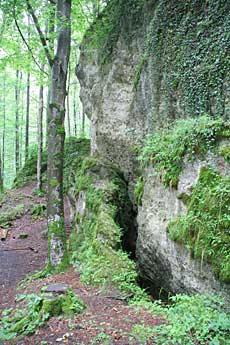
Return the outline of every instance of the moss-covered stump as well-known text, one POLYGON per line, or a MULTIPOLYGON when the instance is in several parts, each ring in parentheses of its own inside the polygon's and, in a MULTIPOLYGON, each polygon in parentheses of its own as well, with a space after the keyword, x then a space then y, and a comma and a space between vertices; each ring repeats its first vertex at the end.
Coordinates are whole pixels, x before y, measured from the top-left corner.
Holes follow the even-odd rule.
POLYGON ((76 267, 82 271, 82 278, 84 282, 95 284, 112 284, 124 290, 135 293, 139 291, 136 285, 137 274, 135 269, 135 265, 129 258, 127 254, 122 251, 122 238, 129 236, 134 238, 135 232, 133 226, 134 216, 131 203, 128 196, 126 183, 118 169, 110 163, 94 157, 86 157, 82 162, 75 173, 75 177, 72 182, 71 193, 72 207, 75 214, 75 225, 69 240, 69 247, 72 254, 72 260, 76 267))
POLYGON ((86 307, 84 303, 76 296, 72 289, 62 284, 54 284, 57 286, 50 286, 43 288, 40 295, 32 294, 22 298, 26 298, 27 305, 26 309, 10 309, 3 312, 3 316, 0 321, 0 340, 8 340, 16 337, 20 335, 28 335, 34 333, 38 328, 46 325, 50 317, 62 315, 68 318, 72 317, 76 314, 83 312, 86 307))
POLYGON ((72 317, 76 314, 82 312, 85 308, 84 303, 79 299, 77 297, 71 289, 67 285, 61 284, 56 284, 47 287, 42 294, 42 298, 41 313, 45 315, 48 314, 51 316, 60 316, 58 315, 63 314, 68 317, 72 317))

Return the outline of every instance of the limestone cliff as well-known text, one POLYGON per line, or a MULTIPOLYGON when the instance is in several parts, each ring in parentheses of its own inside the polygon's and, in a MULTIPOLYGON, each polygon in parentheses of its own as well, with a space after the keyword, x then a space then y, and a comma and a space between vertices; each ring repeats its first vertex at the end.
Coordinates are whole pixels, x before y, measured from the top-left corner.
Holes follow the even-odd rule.
MULTIPOLYGON (((98 20, 102 28, 99 32, 95 23, 87 34, 82 45, 77 73, 81 86, 81 98, 85 112, 91 120, 92 143, 91 150, 93 154, 99 154, 117 164, 130 184, 137 172, 136 151, 142 144, 148 133, 153 133, 164 125, 181 118, 196 117, 205 114, 212 116, 219 116, 225 119, 230 119, 230 63, 229 59, 230 27, 230 3, 223 0, 212 0, 208 2, 201 0, 174 1, 170 0, 147 1, 139 0, 112 2, 98 20)), ((202 265, 189 257, 189 253, 184 246, 176 243, 169 239, 166 230, 168 221, 176 215, 185 213, 185 206, 177 199, 178 191, 166 188, 150 174, 146 180, 142 205, 139 209, 138 221, 139 223, 137 247, 139 265, 142 275, 158 288, 162 287, 173 292, 222 291, 224 295, 229 295, 229 287, 222 284, 215 277, 209 266, 202 265)), ((186 165, 182 172, 178 188, 189 178, 191 186, 196 184, 200 169, 203 163, 186 165)), ((206 165, 209 159, 205 157, 206 165)))

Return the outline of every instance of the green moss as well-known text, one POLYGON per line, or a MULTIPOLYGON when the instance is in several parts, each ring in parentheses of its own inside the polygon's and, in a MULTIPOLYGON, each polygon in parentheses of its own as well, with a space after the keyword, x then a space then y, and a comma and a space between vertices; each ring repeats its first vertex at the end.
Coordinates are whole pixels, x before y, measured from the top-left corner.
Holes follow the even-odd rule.
POLYGON ((57 135, 58 134, 64 135, 65 134, 65 130, 64 126, 57 126, 56 131, 57 135))
POLYGON ((59 183, 58 182, 56 178, 52 178, 54 179, 51 179, 50 183, 50 187, 52 188, 56 188, 54 187, 58 186, 59 183))
POLYGON ((85 309, 85 305, 74 293, 72 289, 68 289, 65 293, 57 296, 44 294, 42 291, 40 295, 33 294, 26 296, 22 296, 21 301, 22 298, 26 300, 27 304, 26 309, 17 309, 11 310, 10 314, 6 313, 1 319, 0 324, 0 339, 4 340, 8 340, 14 338, 19 335, 26 335, 33 334, 38 328, 46 325, 50 317, 56 316, 63 315, 67 317, 72 317, 76 314, 81 313, 85 309))
MULTIPOLYGON (((75 137, 70 137, 65 140, 64 153, 64 188, 65 192, 68 188, 68 186, 70 175, 70 169, 74 164, 76 168, 81 157, 89 154, 90 150, 90 139, 79 139, 75 137)), ((14 181, 14 186, 17 188, 22 186, 36 179, 37 167, 37 147, 30 151, 30 154, 28 159, 25 163, 23 167, 19 172, 16 177, 14 181)), ((47 180, 45 175, 47 168, 47 151, 44 149, 42 159, 42 167, 43 179, 47 180)), ((55 180, 50 183, 55 187, 57 182, 55 180)), ((57 154, 60 155, 60 153, 57 154)))
POLYGON ((220 156, 223 156, 225 160, 229 163, 230 163, 230 145, 225 145, 221 147, 220 146, 219 152, 218 152, 220 156))
POLYGON ((122 236, 131 224, 133 217, 131 204, 129 200, 126 185, 119 171, 110 163, 91 157, 87 157, 80 165, 76 175, 75 184, 76 197, 79 195, 80 191, 84 191, 86 199, 86 209, 84 213, 77 214, 75 218, 75 228, 70 240, 70 244, 72 252, 72 261, 77 263, 77 267, 79 267, 79 261, 82 265, 82 277, 83 281, 91 284, 112 284, 123 290, 144 296, 144 292, 136 285, 137 275, 134 262, 129 259, 128 255, 121 250, 121 240, 122 236))
MULTIPOLYGON (((34 147, 29 153, 29 157, 22 168, 18 173, 14 181, 14 187, 18 188, 36 179, 37 167, 37 147, 34 147)), ((46 172, 47 166, 47 151, 45 150, 43 151, 42 160, 42 173, 46 172)))
POLYGON ((182 170, 184 159, 186 157, 191 160, 198 156, 199 157, 203 158, 208 151, 214 150, 222 136, 223 130, 229 128, 230 124, 219 118, 213 119, 207 116, 203 116, 196 119, 181 120, 177 121, 168 129, 164 129, 150 136, 147 140, 141 154, 140 154, 139 159, 144 167, 147 166, 152 165, 158 175, 166 186, 177 187, 179 176, 182 170))
POLYGON ((50 296, 50 298, 46 297, 47 298, 42 301, 42 307, 41 309, 42 313, 51 315, 50 316, 50 317, 55 316, 59 316, 62 312, 62 304, 60 298, 53 298, 53 296, 50 296))
POLYGON ((217 277, 223 282, 230 283, 230 267, 229 263, 230 253, 229 231, 230 227, 230 178, 221 176, 214 170, 210 168, 202 168, 200 174, 199 179, 197 184, 193 190, 189 201, 187 205, 188 210, 186 215, 171 221, 168 228, 170 236, 173 240, 177 241, 186 245, 194 257, 210 263, 217 277))
POLYGON ((76 314, 78 314, 82 312, 86 307, 84 303, 75 295, 72 289, 68 289, 65 295, 62 296, 61 301, 61 305, 62 313, 68 317, 72 317, 76 314))
POLYGON ((12 221, 16 220, 16 219, 21 217, 24 213, 25 206, 24 204, 20 204, 13 208, 11 208, 7 211, 1 213, 0 218, 0 227, 4 228, 8 228, 11 224, 12 221))
POLYGON ((144 4, 144 0, 113 0, 108 2, 108 3, 104 10, 96 20, 87 32, 85 39, 85 43, 88 51, 88 56, 93 49, 98 49, 99 55, 99 60, 101 65, 109 63, 113 52, 117 42, 120 35, 128 42, 130 38, 129 36, 130 28, 135 29, 142 24, 142 14, 144 14, 143 8, 144 4))
POLYGON ((61 220, 54 220, 48 224, 48 257, 49 259, 48 264, 48 268, 49 272, 63 272, 67 270, 69 266, 69 257, 67 247, 66 231, 65 229, 64 218, 59 219, 61 220), (53 239, 56 241, 60 242, 61 246, 62 247, 56 246, 56 249, 55 247, 57 257, 60 257, 61 259, 59 263, 54 265, 51 261, 52 253, 54 248, 51 247, 53 239))
POLYGON ((146 52, 141 58, 139 63, 137 67, 134 79, 134 88, 137 90, 139 83, 141 75, 143 68, 147 61, 148 56, 147 56, 146 52))

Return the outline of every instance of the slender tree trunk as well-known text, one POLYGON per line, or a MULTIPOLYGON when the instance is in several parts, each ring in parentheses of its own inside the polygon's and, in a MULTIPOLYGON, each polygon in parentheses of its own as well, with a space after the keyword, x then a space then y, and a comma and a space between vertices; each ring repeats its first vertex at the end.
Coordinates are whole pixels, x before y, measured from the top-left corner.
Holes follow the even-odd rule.
POLYGON ((66 84, 70 51, 70 39, 71 37, 70 24, 71 0, 58 0, 57 4, 58 28, 57 49, 55 57, 52 64, 51 81, 51 89, 49 107, 48 146, 48 203, 47 207, 48 219, 48 245, 49 251, 48 253, 49 265, 51 269, 62 270, 68 265, 68 258, 66 240, 66 233, 64 223, 63 187, 63 164, 64 142, 65 135, 64 124, 65 108, 66 88, 66 84))
MULTIPOLYGON (((20 98, 21 98, 20 103, 21 107, 21 111, 20 126, 20 168, 21 168, 23 164, 22 160, 23 162, 23 136, 24 128, 23 124, 24 116, 24 92, 22 92, 20 98)), ((21 89, 21 84, 20 87, 21 89)))
MULTIPOLYGON (((37 168, 37 186, 38 190, 42 190, 42 161, 43 141, 43 110, 44 104, 43 93, 44 87, 43 89, 43 84, 40 85, 39 94, 39 107, 37 124, 38 132, 38 136, 37 140, 38 144, 38 149, 37 168)), ((44 69, 44 66, 41 68, 44 69)))
POLYGON ((3 126, 2 143, 2 175, 4 178, 5 166, 5 141, 6 123, 6 90, 6 81, 5 79, 6 77, 4 73, 3 86, 3 126))
POLYGON ((29 122, 30 104, 30 74, 28 71, 27 78, 27 85, 26 102, 26 121, 25 138, 25 160, 29 159, 28 158, 29 140, 29 122))
MULTIPOLYGON (((27 86, 26 103, 26 122, 25 139, 25 162, 28 158, 29 140, 29 122, 30 104, 30 72, 28 72, 27 75, 27 86)), ((28 16, 28 43, 30 43, 30 16, 28 16)))
POLYGON ((0 145, 0 193, 4 192, 3 191, 3 181, 2 166, 2 157, 1 146, 1 142, 0 145))
POLYGON ((67 91, 66 104, 66 108, 67 124, 67 136, 69 137, 71 136, 71 132, 70 117, 70 98, 69 100, 70 96, 69 94, 70 88, 70 65, 69 63, 68 76, 67 91))
MULTIPOLYGON (((48 42, 49 46, 49 50, 53 55, 54 49, 54 41, 55 23, 55 10, 56 8, 52 2, 51 12, 47 25, 47 35, 49 39, 48 42)), ((47 96, 47 102, 46 121, 46 146, 48 146, 48 129, 50 120, 49 117, 49 107, 51 91, 51 85, 50 87, 51 80, 49 80, 49 84, 47 96)), ((51 74, 51 70, 49 65, 49 71, 50 73, 48 74, 51 74)))
POLYGON ((16 173, 18 172, 19 168, 19 72, 17 69, 16 73, 16 77, 15 92, 15 161, 16 173))
POLYGON ((82 134, 84 137, 85 131, 85 114, 83 110, 82 117, 82 134))
POLYGON ((77 111, 76 107, 77 109, 76 104, 76 84, 74 84, 73 99, 73 110, 74 126, 74 135, 77 136, 77 111))

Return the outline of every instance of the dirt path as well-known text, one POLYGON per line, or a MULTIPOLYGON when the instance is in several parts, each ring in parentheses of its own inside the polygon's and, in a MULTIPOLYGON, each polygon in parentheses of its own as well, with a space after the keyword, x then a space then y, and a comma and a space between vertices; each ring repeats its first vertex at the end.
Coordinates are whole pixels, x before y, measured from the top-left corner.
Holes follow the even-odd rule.
MULTIPOLYGON (((16 289, 17 283, 27 275, 44 267, 47 255, 47 241, 42 234, 46 227, 46 221, 44 218, 34 219, 31 214, 31 208, 40 203, 45 203, 45 199, 34 195, 32 191, 35 186, 31 185, 15 191, 11 191, 2 205, 2 211, 11 205, 13 207, 18 204, 25 204, 25 210, 23 216, 15 221, 9 230, 9 234, 7 240, 0 243, 0 308, 3 309, 15 305, 15 295, 22 293, 39 293, 41 288, 46 285, 53 283, 63 283, 68 284, 85 303, 87 307, 85 312, 70 320, 62 318, 51 318, 47 327, 39 329, 34 335, 20 339, 2 342, 0 341, 0 345, 9 344, 19 345, 32 344, 42 345, 63 344, 83 345, 104 344, 132 345, 143 344, 139 337, 133 333, 132 329, 133 325, 140 325, 153 326, 162 322, 159 318, 153 318, 150 314, 143 310, 137 312, 133 307, 128 306, 126 302, 119 299, 119 292, 112 288, 103 289, 88 287, 80 282, 80 275, 72 268, 66 273, 56 275, 28 283, 26 288, 16 289), (24 239, 19 238, 21 233, 27 233, 28 237, 24 239)), ((66 221, 67 233, 70 229, 70 225, 68 219, 68 214, 67 203, 65 203, 67 219, 66 221)), ((153 340, 147 344, 154 344, 153 340)))
POLYGON ((15 190, 10 191, 1 205, 1 212, 4 212, 17 206, 18 205, 24 205, 23 215, 18 219, 12 222, 12 225, 9 229, 7 239, 4 241, 0 241, 0 308, 2 309, 7 307, 11 303, 17 283, 28 275, 42 268, 45 264, 47 249, 47 242, 45 238, 43 238, 42 233, 46 228, 46 222, 44 218, 39 218, 35 219, 31 214, 31 210, 37 205, 45 203, 45 198, 38 197, 32 192, 35 186, 34 184, 15 190), (28 238, 20 239, 20 234, 27 234, 28 238))

